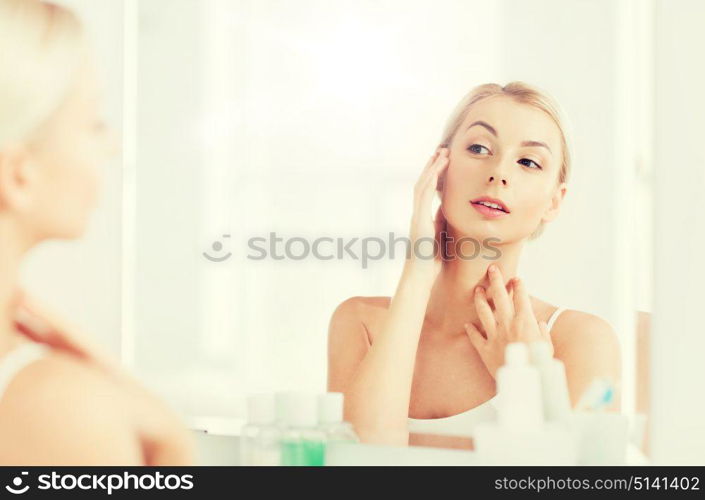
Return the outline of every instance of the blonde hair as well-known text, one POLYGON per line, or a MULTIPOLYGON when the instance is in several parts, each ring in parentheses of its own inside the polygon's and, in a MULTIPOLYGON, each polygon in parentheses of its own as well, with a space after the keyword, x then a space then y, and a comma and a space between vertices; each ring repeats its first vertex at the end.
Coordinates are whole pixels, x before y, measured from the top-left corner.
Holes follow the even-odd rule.
MULTIPOLYGON (((557 103, 549 96, 535 87, 520 81, 513 81, 504 86, 494 83, 488 83, 477 86, 464 96, 456 106, 447 122, 442 135, 441 145, 445 147, 450 145, 458 129, 463 122, 471 107, 480 100, 495 96, 507 96, 520 103, 530 105, 545 112, 552 119, 559 129, 561 138, 562 160, 556 183, 568 182, 571 170, 571 160, 567 137, 566 128, 557 103)), ((543 231, 544 224, 542 222, 531 235, 530 240, 537 238, 543 231)))
POLYGON ((0 0, 0 151, 12 142, 28 140, 60 104, 68 92, 84 54, 83 31, 80 21, 69 9, 38 0, 0 0))

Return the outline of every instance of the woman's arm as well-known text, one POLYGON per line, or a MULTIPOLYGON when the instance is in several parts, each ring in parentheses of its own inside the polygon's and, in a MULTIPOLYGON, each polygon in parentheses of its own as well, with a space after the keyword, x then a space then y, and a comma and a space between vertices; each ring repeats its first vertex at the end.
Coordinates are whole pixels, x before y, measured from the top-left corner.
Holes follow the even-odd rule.
MULTIPOLYGON (((408 431, 407 422, 417 347, 432 286, 441 265, 440 256, 436 255, 434 259, 420 259, 411 251, 388 311, 372 344, 364 355, 362 346, 361 321, 352 314, 349 306, 338 308, 331 321, 329 332, 329 390, 343 392, 345 396, 345 416, 354 426, 364 442, 408 444, 408 431)), ((411 248, 415 249, 417 240, 434 241, 436 228, 430 215, 432 198, 437 185, 438 176, 448 164, 447 150, 442 149, 432 156, 416 184, 414 194, 414 211, 410 232, 411 248)))
POLYGON ((183 421, 170 406, 142 385, 138 380, 128 373, 124 371, 122 379, 115 382, 118 388, 123 394, 127 404, 131 410, 131 417, 141 442, 144 455, 145 464, 151 466, 167 465, 171 466, 180 465, 195 465, 195 440, 183 421))
POLYGON ((615 411, 620 411, 621 387, 621 356, 619 340, 611 325, 603 319, 595 315, 573 311, 566 311, 561 321, 557 321, 554 327, 553 340, 555 352, 555 357, 563 361, 566 371, 567 382, 572 406, 575 406, 585 391, 594 379, 601 377, 607 378, 612 381, 616 389, 615 401, 609 408, 615 411))
POLYGON ((354 305, 343 303, 333 316, 329 333, 329 391, 342 391, 345 395, 345 418, 352 423, 363 441, 368 442, 406 444, 408 439, 407 426, 411 390, 417 347, 430 290, 427 278, 411 269, 405 269, 380 331, 366 353, 363 338, 359 329, 365 327, 351 309, 354 305))

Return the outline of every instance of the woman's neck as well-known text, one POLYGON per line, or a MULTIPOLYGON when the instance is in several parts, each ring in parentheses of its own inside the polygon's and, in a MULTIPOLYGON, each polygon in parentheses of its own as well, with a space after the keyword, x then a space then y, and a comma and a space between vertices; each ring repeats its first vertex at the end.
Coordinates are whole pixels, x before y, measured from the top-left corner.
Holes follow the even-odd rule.
POLYGON ((10 223, 6 220, 0 217, 0 262, 0 357, 15 345, 16 339, 13 317, 16 304, 18 285, 19 266, 23 252, 22 247, 10 223))
POLYGON ((465 260, 452 254, 450 259, 443 262, 442 268, 434 283, 426 312, 426 322, 432 326, 432 332, 453 335, 461 334, 465 336, 464 324, 470 322, 481 325, 474 305, 473 292, 478 285, 488 288, 487 268, 494 263, 499 268, 505 284, 516 275, 524 240, 514 243, 494 246, 501 254, 497 257, 491 259, 487 252, 481 252, 474 258, 465 260))

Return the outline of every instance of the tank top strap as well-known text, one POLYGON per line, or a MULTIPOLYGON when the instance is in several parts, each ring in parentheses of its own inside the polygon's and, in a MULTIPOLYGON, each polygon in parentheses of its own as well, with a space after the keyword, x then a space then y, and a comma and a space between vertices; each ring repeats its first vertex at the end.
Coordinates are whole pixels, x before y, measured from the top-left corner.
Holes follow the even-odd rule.
POLYGON ((15 348, 0 358, 0 402, 4 394, 13 379, 23 368, 46 355, 50 349, 48 346, 35 342, 29 342, 21 345, 15 348))
POLYGON ((552 314, 549 319, 547 323, 547 325, 549 332, 550 332, 556 320, 561 313, 567 309, 559 306, 552 314))

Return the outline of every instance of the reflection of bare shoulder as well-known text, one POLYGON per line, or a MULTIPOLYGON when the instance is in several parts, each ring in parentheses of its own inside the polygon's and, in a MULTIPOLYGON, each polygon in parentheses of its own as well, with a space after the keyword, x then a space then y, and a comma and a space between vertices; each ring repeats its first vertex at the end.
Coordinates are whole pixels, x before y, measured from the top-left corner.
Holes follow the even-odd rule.
POLYGON ((142 451, 127 404, 118 387, 96 369, 68 354, 53 351, 45 357, 26 366, 10 383, 0 402, 0 442, 4 443, 0 451, 0 463, 21 465, 143 465, 142 451))
POLYGON ((607 377, 619 384, 621 373, 621 358, 619 338, 611 324, 603 318, 590 313, 574 310, 564 310, 557 319, 551 331, 551 335, 554 347, 555 357, 564 362, 573 401, 575 401, 593 379, 598 376, 607 377))
POLYGON ((367 297, 359 296, 348 299, 352 304, 356 312, 357 319, 361 322, 364 327, 370 343, 373 342, 375 333, 379 330, 379 326, 386 315, 391 301, 391 297, 379 296, 367 297))
POLYGON ((354 376, 360 362, 366 355, 372 343, 376 331, 387 310, 390 301, 389 297, 368 297, 354 296, 343 301, 335 309, 330 320, 328 338, 328 390, 334 392, 345 392, 347 385, 354 376))
POLYGON ((611 344, 617 340, 616 334, 609 322, 598 316, 593 314, 577 310, 568 309, 561 312, 554 322, 551 332, 554 343, 561 346, 589 341, 592 342, 607 342, 611 344))

